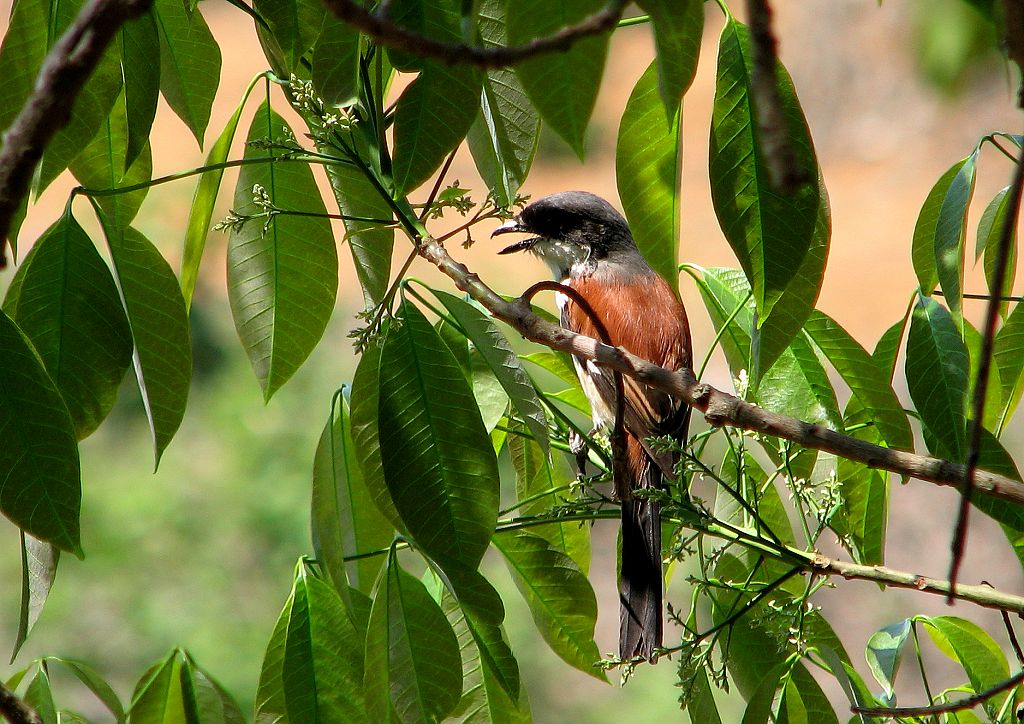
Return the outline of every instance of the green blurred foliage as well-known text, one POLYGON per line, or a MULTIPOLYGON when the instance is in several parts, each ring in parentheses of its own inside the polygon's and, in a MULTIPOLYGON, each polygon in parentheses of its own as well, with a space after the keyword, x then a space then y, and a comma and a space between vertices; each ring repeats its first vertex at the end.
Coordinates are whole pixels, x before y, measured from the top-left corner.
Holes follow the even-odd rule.
POLYGON ((953 96, 968 89, 970 79, 982 69, 989 68, 1000 62, 1000 45, 993 0, 919 0, 914 7, 913 43, 917 66, 924 79, 942 93, 953 96))

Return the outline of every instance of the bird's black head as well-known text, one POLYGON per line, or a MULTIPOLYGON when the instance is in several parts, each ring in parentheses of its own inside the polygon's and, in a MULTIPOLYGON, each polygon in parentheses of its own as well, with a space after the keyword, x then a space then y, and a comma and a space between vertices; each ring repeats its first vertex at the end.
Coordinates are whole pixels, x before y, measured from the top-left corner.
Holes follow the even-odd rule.
POLYGON ((592 265, 612 255, 636 253, 636 246, 625 219, 605 200, 591 193, 582 191, 567 191, 544 197, 526 206, 520 214, 496 229, 491 236, 516 232, 532 234, 532 237, 517 242, 501 250, 500 255, 529 249, 543 258, 564 278, 577 265, 592 265))

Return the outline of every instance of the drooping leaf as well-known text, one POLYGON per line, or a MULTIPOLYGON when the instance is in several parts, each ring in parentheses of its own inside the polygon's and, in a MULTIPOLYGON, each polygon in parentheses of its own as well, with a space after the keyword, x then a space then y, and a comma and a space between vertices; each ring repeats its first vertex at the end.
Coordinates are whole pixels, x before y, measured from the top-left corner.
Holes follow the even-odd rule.
POLYGON ((7 129, 23 107, 34 87, 38 72, 48 49, 48 24, 42 20, 50 16, 49 0, 18 0, 12 4, 6 33, 0 46, 0 128, 7 129))
POLYGON ((148 12, 137 18, 129 21, 122 26, 119 37, 123 76, 126 113, 126 138, 124 150, 124 172, 131 166, 148 142, 159 99, 160 83, 160 50, 159 35, 154 14, 148 12))
POLYGON ((113 407, 120 385, 131 362, 132 350, 131 331, 109 270, 90 239, 74 218, 69 205, 64 215, 43 234, 19 269, 3 306, 31 341, 62 396, 74 423, 77 439, 83 439, 96 429, 113 407))
POLYGON ((442 719, 457 706, 462 688, 462 667, 457 638, 438 603, 429 595, 422 583, 405 572, 393 554, 382 572, 375 597, 367 633, 364 682, 367 708, 371 721, 387 721, 395 717, 400 721, 429 721, 442 719))
POLYGON ((398 193, 406 194, 422 184, 439 168, 446 157, 463 139, 471 126, 479 105, 482 80, 482 75, 477 68, 467 65, 450 66, 427 61, 419 76, 403 93, 397 102, 394 125, 394 152, 393 173, 398 193))
MULTIPOLYGON (((338 262, 330 221, 320 216, 274 215, 266 219, 256 218, 232 229, 228 244, 228 293, 235 325, 267 401, 294 374, 320 340, 334 306, 338 283, 338 262)), ((270 161, 241 168, 233 206, 237 214, 252 215, 267 211, 266 203, 277 209, 324 215, 326 210, 308 165, 270 161)), ((276 140, 293 137, 290 127, 264 101, 255 115, 247 137, 246 158, 272 158, 273 151, 251 145, 261 139, 276 140)))
POLYGON ((718 76, 711 131, 710 172, 712 199, 719 222, 753 289, 759 324, 763 324, 797 272, 810 246, 818 219, 821 196, 818 182, 819 172, 809 131, 789 76, 781 65, 777 66, 778 90, 797 163, 807 181, 789 195, 772 189, 765 151, 753 107, 751 80, 752 59, 748 29, 738 22, 730 21, 724 27, 719 45, 718 76))
POLYGON ((135 345, 134 362, 136 375, 153 438, 156 464, 180 425, 187 402, 192 369, 192 357, 188 318, 177 279, 160 253, 143 234, 131 227, 113 228, 104 222, 104 230, 113 263, 114 277, 125 309, 135 345))
POLYGON ((498 507, 498 472, 495 456, 467 382, 453 356, 421 313, 409 302, 402 304, 403 326, 389 332, 381 353, 378 401, 378 427, 383 475, 392 499, 405 527, 423 549, 437 561, 453 560, 475 570, 488 544, 496 523, 498 507))
MULTIPOLYGON (((609 34, 577 40, 568 50, 528 59, 516 65, 516 72, 531 101, 551 128, 569 144, 579 157, 583 159, 585 132, 594 108, 607 53, 609 34)), ((553 5, 543 0, 525 0, 507 4, 507 33, 509 45, 520 45, 537 38, 548 36, 564 27, 577 23, 601 10, 604 4, 602 0, 569 0, 553 5)))
POLYGON ((973 193, 977 150, 955 164, 938 180, 929 193, 919 214, 913 237, 912 259, 922 294, 929 295, 939 284, 952 313, 957 316, 961 314, 964 244, 968 206, 973 193))
POLYGON ((964 462, 966 455, 966 428, 965 407, 967 394, 969 361, 966 348, 950 312, 933 299, 920 295, 913 311, 907 345, 906 375, 909 392, 923 423, 947 449, 955 462, 964 462))
POLYGON ((494 545, 503 554, 517 586, 527 602, 536 625, 542 636, 555 653, 567 663, 582 671, 603 681, 607 681, 603 672, 592 665, 601 658, 594 637, 597 612, 596 598, 587 578, 570 558, 553 547, 544 538, 525 531, 499 533, 494 537, 494 545))
POLYGON ((640 0, 637 5, 651 17, 657 53, 658 87, 668 120, 676 115, 681 99, 692 82, 696 72, 704 24, 703 0, 640 0))
POLYGON ((269 26, 268 30, 262 23, 256 22, 257 32, 266 51, 271 46, 272 52, 267 53, 275 73, 282 77, 297 73, 302 73, 301 58, 315 43, 325 16, 325 9, 322 3, 311 0, 253 0, 253 9, 269 26))
MULTIPOLYGON (((1009 187, 1004 187, 990 202, 984 211, 978 226, 976 246, 976 258, 984 256, 984 271, 989 295, 1011 296, 1017 261, 1017 228, 1012 229, 1006 272, 1002 288, 998 290, 995 287, 995 274, 999 243, 1010 206, 1009 187)), ((1005 320, 1008 310, 1009 300, 1002 300, 1000 304, 1000 313, 1005 320)))
POLYGON ((41 665, 37 667, 35 675, 30 682, 25 692, 24 703, 34 711, 42 724, 58 724, 58 714, 53 698, 51 685, 48 673, 45 667, 41 665))
POLYGON ((37 539, 21 530, 22 590, 18 631, 11 658, 13 663, 41 613, 54 581, 59 560, 60 550, 51 544, 37 539))
POLYGON ((360 35, 354 27, 340 20, 329 11, 323 15, 322 24, 312 53, 312 82, 317 92, 328 105, 347 106, 358 97, 360 46, 360 35))
MULTIPOLYGON (((148 143, 140 150, 131 166, 126 169, 126 153, 128 138, 125 99, 123 93, 118 98, 106 119, 102 122, 96 135, 71 163, 70 169, 80 183, 87 188, 101 190, 131 186, 148 182, 152 174, 152 155, 148 143)), ((147 194, 147 187, 135 191, 96 196, 95 200, 113 225, 120 227, 129 225, 136 215, 147 194)))
POLYGON ((1024 391, 1024 307, 1018 302, 997 333, 993 358, 998 369, 1002 388, 1001 393, 1002 404, 999 424, 996 429, 996 435, 1000 434, 1003 428, 1014 412, 1024 391))
POLYGON ((386 547, 392 539, 393 527, 378 510, 365 483, 356 459, 348 401, 339 393, 332 407, 331 416, 321 436, 314 459, 312 501, 312 526, 317 557, 336 588, 343 596, 349 584, 369 595, 380 567, 380 560, 371 558, 345 563, 343 557, 366 553, 386 547))
POLYGON ((772 715, 772 708, 776 693, 780 685, 780 680, 788 667, 784 662, 776 665, 767 673, 748 699, 741 724, 768 724, 772 715))
POLYGON ((439 299, 462 329, 493 373, 526 424, 534 438, 547 454, 548 450, 547 422, 543 408, 531 381, 507 339, 490 319, 478 307, 455 296, 436 289, 432 292, 439 299))
POLYGON ((159 33, 160 51, 160 89, 168 104, 192 132, 201 147, 219 82, 221 66, 221 51, 198 8, 191 12, 187 11, 180 0, 154 0, 153 11, 159 33))
MULTIPOLYGON (((488 69, 484 77, 479 111, 468 133, 467 140, 478 171, 500 206, 511 206, 529 172, 539 140, 540 119, 518 77, 511 68, 488 69)), ((488 47, 505 44, 507 40, 505 25, 505 4, 497 0, 482 0, 477 11, 477 25, 482 45, 488 47)))
POLYGON ((0 511, 22 530, 39 539, 81 556, 79 518, 81 502, 81 488, 79 458, 72 421, 62 398, 28 339, 6 313, 0 312, 0 439, 5 440, 0 451, 0 511))
MULTIPOLYGON (((190 308, 198 276, 198 272, 210 227, 213 213, 224 170, 218 168, 203 172, 197 185, 189 215, 183 249, 180 275, 182 291, 186 304, 186 308, 190 308)), ((243 108, 258 78, 250 83, 234 112, 206 157, 205 165, 212 166, 224 163, 227 159, 243 108)))
POLYGON ((117 722, 123 722, 125 715, 124 708, 118 696, 102 676, 86 663, 71 659, 59 657, 46 657, 47 664, 57 664, 71 672, 83 685, 87 687, 115 718, 117 722))
POLYGON ((865 654, 869 667, 874 678, 883 689, 886 698, 892 702, 894 698, 895 679, 901 662, 904 645, 910 636, 911 628, 911 619, 905 619, 882 628, 870 636, 867 642, 865 654))
POLYGON ((680 107, 675 115, 667 119, 658 92, 658 68, 655 60, 639 79, 628 100, 619 125, 616 153, 616 181, 620 199, 633 236, 639 249, 652 268, 667 280, 674 289, 677 285, 678 269, 678 245, 680 222, 679 185, 681 168, 680 107))

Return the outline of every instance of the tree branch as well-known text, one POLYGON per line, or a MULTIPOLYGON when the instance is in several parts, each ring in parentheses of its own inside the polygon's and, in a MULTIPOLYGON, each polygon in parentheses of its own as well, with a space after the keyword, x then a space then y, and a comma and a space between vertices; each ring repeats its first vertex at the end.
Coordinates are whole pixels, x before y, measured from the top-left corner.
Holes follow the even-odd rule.
POLYGON ((385 13, 372 13, 353 0, 323 0, 326 7, 335 15, 381 44, 407 51, 421 58, 431 58, 451 64, 462 62, 486 68, 505 67, 542 54, 567 50, 578 40, 610 31, 616 26, 627 4, 628 0, 610 0, 603 9, 576 24, 566 27, 547 37, 535 39, 522 45, 509 47, 483 47, 449 43, 429 38, 397 25, 388 19, 385 13))
POLYGON ((12 691, 0 682, 0 715, 12 724, 41 724, 41 717, 23 701, 12 691))
POLYGON ((0 152, 0 268, 6 263, 3 250, 10 230, 12 219, 28 190, 34 170, 51 138, 70 121, 71 107, 117 31, 125 22, 146 12, 153 0, 91 0, 79 13, 45 58, 32 93, 11 125, 3 134, 0 152))
POLYGON ((903 717, 925 717, 970 709, 1001 693, 1009 691, 1024 682, 1024 670, 988 689, 965 698, 947 704, 913 707, 897 707, 893 708, 879 707, 851 707, 851 712, 871 717, 884 717, 888 720, 903 717))
MULTIPOLYGON (((792 441, 802 446, 825 451, 869 466, 945 486, 961 486, 966 474, 966 466, 942 459, 886 448, 836 432, 827 428, 769 411, 697 381, 692 370, 671 371, 653 364, 622 349, 605 345, 592 338, 579 335, 542 319, 522 300, 506 301, 480 280, 479 276, 452 258, 440 243, 430 238, 420 241, 418 253, 452 279, 457 287, 478 301, 497 318, 511 326, 529 340, 594 361, 683 400, 702 413, 710 424, 717 426, 728 425, 792 441)), ((987 471, 978 471, 974 483, 977 492, 1024 506, 1024 483, 987 471)))

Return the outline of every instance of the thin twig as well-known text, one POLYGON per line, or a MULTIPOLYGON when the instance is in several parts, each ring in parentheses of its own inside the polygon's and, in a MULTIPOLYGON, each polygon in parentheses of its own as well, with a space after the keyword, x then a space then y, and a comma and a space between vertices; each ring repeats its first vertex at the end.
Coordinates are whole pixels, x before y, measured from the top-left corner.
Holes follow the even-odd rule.
POLYGON ((3 134, 0 152, 0 268, 6 264, 4 249, 14 216, 22 200, 28 192, 33 173, 46 147, 55 134, 69 122, 72 108, 76 99, 116 33, 125 22, 147 12, 153 0, 91 0, 78 14, 44 60, 32 92, 12 124, 3 134))
POLYGON ((326 7, 339 18, 371 37, 375 42, 407 51, 421 58, 430 58, 450 64, 468 63, 485 68, 505 67, 542 54, 568 50, 577 40, 611 31, 619 21, 629 0, 610 0, 604 8, 575 24, 563 28, 549 36, 532 40, 519 46, 505 47, 484 47, 445 42, 424 36, 395 24, 386 18, 373 14, 353 0, 323 0, 326 7))
MULTIPOLYGON (((1000 306, 999 300, 993 297, 987 304, 984 331, 973 393, 973 413, 971 422, 966 474, 962 484, 961 501, 951 546, 952 557, 949 576, 951 587, 948 602, 953 604, 953 596, 965 548, 968 522, 975 475, 980 457, 983 424, 989 373, 993 356, 1000 306)), ((1024 180, 1024 148, 1023 147, 1015 169, 1010 192, 1008 211, 1001 229, 991 288, 1002 290, 1009 265, 1010 250, 1017 224, 1024 180)))
POLYGON ((957 701, 939 705, 912 707, 864 707, 852 706, 850 711, 866 716, 891 718, 934 715, 948 713, 970 709, 986 701, 996 695, 1010 690, 1024 682, 1024 670, 991 688, 957 701))
POLYGON ((14 693, 2 683, 0 683, 0 715, 7 719, 10 724, 41 724, 41 717, 14 693))

